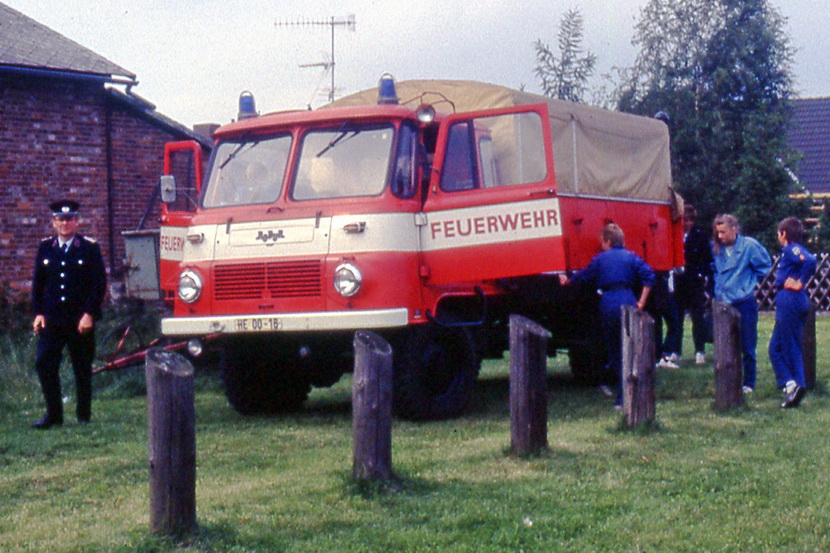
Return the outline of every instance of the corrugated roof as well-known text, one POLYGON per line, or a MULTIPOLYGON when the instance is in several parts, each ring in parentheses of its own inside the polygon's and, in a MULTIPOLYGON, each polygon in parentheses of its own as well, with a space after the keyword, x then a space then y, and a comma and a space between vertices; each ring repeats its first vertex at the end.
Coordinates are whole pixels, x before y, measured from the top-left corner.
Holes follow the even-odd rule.
POLYGON ((830 193, 830 97, 793 100, 794 116, 792 124, 788 132, 788 140, 790 147, 803 153, 803 157, 798 174, 799 180, 811 193, 830 193))
POLYGON ((115 75, 135 80, 136 75, 127 70, 0 2, 0 65, 60 71, 109 77, 115 75))

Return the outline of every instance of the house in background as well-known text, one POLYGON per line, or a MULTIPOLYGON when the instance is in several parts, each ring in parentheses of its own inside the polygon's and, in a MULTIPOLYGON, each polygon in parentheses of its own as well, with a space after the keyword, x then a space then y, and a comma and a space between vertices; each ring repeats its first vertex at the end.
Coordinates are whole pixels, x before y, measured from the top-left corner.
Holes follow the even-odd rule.
POLYGON ((84 206, 81 232, 94 238, 101 244, 106 266, 113 276, 122 273, 124 252, 123 231, 135 229, 144 218, 150 226, 157 226, 158 205, 150 203, 158 178, 162 174, 164 143, 176 140, 196 140, 207 153, 213 141, 158 113, 153 105, 132 92, 136 75, 1 3, 0 5, 0 188, 0 292, 25 298, 31 285, 32 265, 39 241, 51 233, 48 203, 61 198, 75 199, 84 206))
POLYGON ((788 142, 790 147, 800 152, 803 156, 796 177, 806 193, 797 195, 801 198, 809 198, 813 200, 814 217, 807 222, 815 224, 830 199, 830 97, 792 100, 794 115, 788 134, 788 142))

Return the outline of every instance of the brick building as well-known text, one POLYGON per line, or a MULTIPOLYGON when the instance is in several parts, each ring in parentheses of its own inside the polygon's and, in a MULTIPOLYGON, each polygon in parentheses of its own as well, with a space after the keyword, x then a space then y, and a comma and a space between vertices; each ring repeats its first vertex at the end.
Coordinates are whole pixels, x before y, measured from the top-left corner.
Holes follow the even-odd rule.
MULTIPOLYGON (((51 232, 47 204, 64 196, 78 201, 83 205, 82 232, 100 242, 107 267, 112 274, 119 274, 125 250, 121 232, 135 229, 144 215, 163 166, 163 144, 171 140, 196 139, 207 152, 212 141, 157 113, 153 105, 131 92, 137 76, 7 6, 0 4, 0 288, 13 297, 28 295, 37 243, 51 232)), ((158 205, 153 205, 146 226, 157 226, 158 205)))

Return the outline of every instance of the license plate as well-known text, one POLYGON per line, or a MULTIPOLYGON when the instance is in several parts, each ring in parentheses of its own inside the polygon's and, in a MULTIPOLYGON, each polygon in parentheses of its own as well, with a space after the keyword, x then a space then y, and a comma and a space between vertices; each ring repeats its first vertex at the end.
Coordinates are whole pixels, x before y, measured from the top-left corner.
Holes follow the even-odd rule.
POLYGON ((282 321, 280 318, 272 317, 268 317, 264 318, 240 318, 234 319, 234 332, 249 332, 272 331, 280 331, 282 328, 282 321))

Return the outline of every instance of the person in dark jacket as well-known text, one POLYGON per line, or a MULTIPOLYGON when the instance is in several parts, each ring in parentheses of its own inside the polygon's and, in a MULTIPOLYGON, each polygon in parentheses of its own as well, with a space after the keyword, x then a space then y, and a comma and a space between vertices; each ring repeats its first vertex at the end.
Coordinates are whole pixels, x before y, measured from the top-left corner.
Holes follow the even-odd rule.
POLYGON ((784 392, 784 400, 780 407, 789 408, 797 407, 801 403, 806 391, 801 345, 802 331, 810 308, 806 287, 816 270, 817 260, 802 244, 804 230, 800 219, 789 217, 778 224, 778 239, 783 249, 776 271, 774 286, 777 291, 776 296, 775 324, 769 346, 769 355, 776 378, 778 388, 784 392))
POLYGON ((71 199, 51 203, 52 225, 57 235, 43 240, 39 246, 35 262, 32 288, 33 328, 38 337, 36 368, 46 405, 46 414, 33 425, 38 429, 47 429, 63 423, 63 406, 59 370, 64 346, 68 349, 73 368, 76 388, 76 416, 81 425, 88 423, 91 417, 92 375, 91 367, 95 352, 94 326, 101 315, 101 308, 106 290, 106 274, 100 248, 96 242, 77 233, 79 204, 71 199))
POLYGON ((602 336, 607 347, 609 372, 616 378, 616 396, 615 407, 620 408, 622 404, 622 345, 621 332, 622 322, 621 307, 625 305, 635 305, 639 310, 644 308, 655 279, 654 272, 641 258, 624 247, 624 235, 622 229, 614 223, 608 223, 603 228, 600 235, 601 245, 603 251, 594 257, 586 268, 577 272, 569 280, 562 274, 559 281, 563 284, 573 282, 590 284, 601 292, 600 307, 602 322, 602 336), (639 300, 635 296, 635 291, 639 291, 639 300))
POLYGON ((695 350, 695 363, 702 366, 705 362, 705 345, 710 332, 704 314, 710 302, 708 291, 712 285, 712 267, 713 259, 709 233, 696 223, 697 213, 693 205, 687 204, 684 209, 683 223, 684 229, 684 247, 685 265, 683 271, 675 276, 675 299, 680 321, 680 334, 682 338, 685 313, 689 313, 691 319, 693 343, 695 350))

